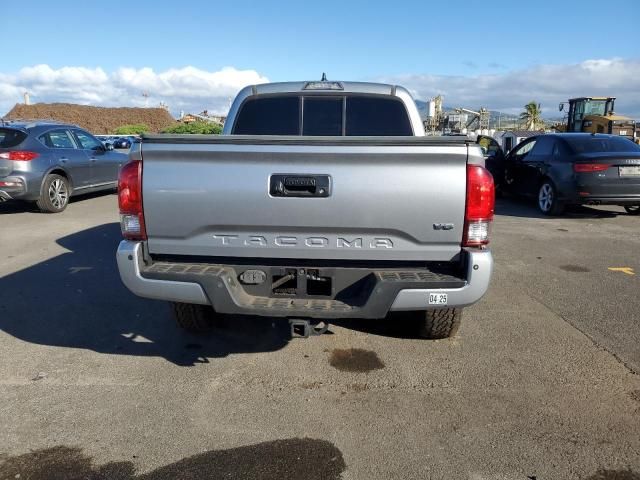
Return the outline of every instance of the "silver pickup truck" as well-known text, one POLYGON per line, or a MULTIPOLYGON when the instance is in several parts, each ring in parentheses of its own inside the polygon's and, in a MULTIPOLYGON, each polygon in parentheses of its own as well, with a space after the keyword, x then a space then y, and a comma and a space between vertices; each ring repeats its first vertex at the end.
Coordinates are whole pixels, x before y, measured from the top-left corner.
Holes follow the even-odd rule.
POLYGON ((461 137, 426 137, 417 108, 407 89, 383 84, 320 81, 263 84, 247 87, 238 94, 229 112, 223 135, 147 135, 131 149, 130 162, 120 171, 119 200, 123 237, 116 255, 122 282, 138 296, 171 301, 179 325, 192 331, 210 328, 217 313, 284 317, 312 324, 338 318, 388 318, 414 326, 427 339, 453 336, 461 320, 461 309, 478 301, 487 290, 492 272, 492 254, 487 247, 494 207, 494 185, 479 147, 461 137))

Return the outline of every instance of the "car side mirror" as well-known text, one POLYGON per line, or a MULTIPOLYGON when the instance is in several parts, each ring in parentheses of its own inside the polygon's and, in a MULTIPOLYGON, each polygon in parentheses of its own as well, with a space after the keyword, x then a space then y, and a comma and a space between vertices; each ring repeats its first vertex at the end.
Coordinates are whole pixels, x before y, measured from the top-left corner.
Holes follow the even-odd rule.
POLYGON ((113 145, 109 143, 108 142, 105 146, 105 150, 108 151, 113 151, 114 149, 113 145))

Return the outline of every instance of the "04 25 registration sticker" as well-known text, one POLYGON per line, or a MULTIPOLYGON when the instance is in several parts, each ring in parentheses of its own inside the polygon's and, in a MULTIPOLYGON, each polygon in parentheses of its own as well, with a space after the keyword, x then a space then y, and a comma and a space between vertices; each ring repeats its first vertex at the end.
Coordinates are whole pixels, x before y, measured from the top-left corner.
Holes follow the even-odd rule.
POLYGON ((428 301, 429 305, 447 305, 448 301, 448 295, 445 293, 431 293, 430 292, 428 301))

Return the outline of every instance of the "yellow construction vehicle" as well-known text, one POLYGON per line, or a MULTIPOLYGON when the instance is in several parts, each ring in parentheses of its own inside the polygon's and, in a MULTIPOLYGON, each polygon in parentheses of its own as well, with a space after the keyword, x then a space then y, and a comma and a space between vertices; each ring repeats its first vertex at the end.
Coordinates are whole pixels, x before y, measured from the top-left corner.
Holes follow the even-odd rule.
MULTIPOLYGON (((562 131, 571 132, 605 133, 623 136, 628 138, 634 141, 636 126, 636 122, 632 119, 628 117, 617 115, 614 112, 615 97, 580 97, 568 100, 569 109, 566 121, 557 129, 562 131)), ((563 111, 567 102, 561 102, 558 110, 563 111)))

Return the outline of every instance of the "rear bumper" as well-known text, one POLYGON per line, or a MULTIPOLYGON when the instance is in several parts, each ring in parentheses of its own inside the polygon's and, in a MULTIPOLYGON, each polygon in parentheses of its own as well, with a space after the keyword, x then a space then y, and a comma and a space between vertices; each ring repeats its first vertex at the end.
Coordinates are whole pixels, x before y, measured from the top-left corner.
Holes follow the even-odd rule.
POLYGON ((27 192, 26 182, 24 178, 18 177, 0 177, 0 201, 6 201, 14 199, 19 199, 25 196, 27 192))
POLYGON ((624 205, 640 205, 640 177, 619 177, 617 169, 610 168, 609 170, 603 173, 579 173, 575 174, 575 185, 567 189, 572 197, 571 201, 580 204, 624 205))
POLYGON ((640 205, 640 195, 586 195, 577 197, 576 202, 580 204, 589 205, 616 205, 627 206, 640 205))
POLYGON ((211 305, 219 312, 224 313, 287 317, 336 318, 382 318, 390 311, 425 310, 432 308, 468 306, 478 301, 488 289, 493 267, 493 260, 490 250, 464 250, 462 267, 454 274, 441 270, 355 269, 337 269, 335 274, 358 279, 352 286, 329 298, 314 296, 290 296, 278 297, 255 294, 238 280, 239 269, 244 267, 216 264, 164 262, 145 263, 142 242, 121 241, 117 253, 117 262, 122 282, 136 295, 148 298, 178 302, 211 305), (446 305, 429 305, 430 294, 447 294, 448 300, 446 305))

